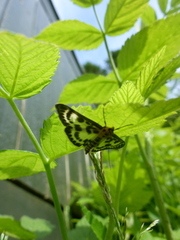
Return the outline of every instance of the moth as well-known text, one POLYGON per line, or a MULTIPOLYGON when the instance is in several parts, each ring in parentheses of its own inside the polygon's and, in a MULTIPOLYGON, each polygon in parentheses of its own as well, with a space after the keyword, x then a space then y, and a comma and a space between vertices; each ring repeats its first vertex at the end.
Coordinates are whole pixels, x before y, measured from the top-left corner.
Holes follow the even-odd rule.
POLYGON ((57 110, 60 119, 62 123, 65 127, 65 132, 70 141, 75 145, 79 147, 83 146, 86 154, 90 152, 97 152, 102 150, 111 149, 117 149, 122 148, 125 144, 125 142, 115 134, 114 133, 114 127, 110 127, 104 126, 104 127, 92 120, 82 115, 76 111, 69 107, 63 104, 56 104, 55 106, 57 110))

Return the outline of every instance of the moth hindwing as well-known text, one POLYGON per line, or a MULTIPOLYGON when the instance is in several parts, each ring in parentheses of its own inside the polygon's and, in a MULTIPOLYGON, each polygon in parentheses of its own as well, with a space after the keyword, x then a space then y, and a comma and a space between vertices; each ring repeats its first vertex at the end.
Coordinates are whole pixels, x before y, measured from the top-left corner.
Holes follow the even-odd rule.
POLYGON ((62 123, 65 127, 65 132, 71 142, 75 145, 81 147, 79 146, 84 146, 86 154, 90 152, 95 152, 107 149, 117 149, 122 148, 125 144, 125 142, 120 138, 116 135, 114 133, 114 127, 110 128, 105 126, 103 127, 97 123, 90 119, 82 115, 76 111, 69 107, 63 104, 56 104, 56 108, 60 119, 62 123))

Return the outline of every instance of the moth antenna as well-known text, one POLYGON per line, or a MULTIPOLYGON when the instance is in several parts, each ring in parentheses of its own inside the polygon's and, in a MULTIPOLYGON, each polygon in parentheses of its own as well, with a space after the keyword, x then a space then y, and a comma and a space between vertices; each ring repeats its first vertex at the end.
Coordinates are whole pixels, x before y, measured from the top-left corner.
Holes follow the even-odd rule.
POLYGON ((106 123, 105 115, 104 106, 103 107, 103 114, 104 126, 107 126, 106 123))
POLYGON ((117 130, 123 128, 127 126, 133 125, 135 124, 127 124, 129 125, 125 125, 121 127, 114 129, 117 130))

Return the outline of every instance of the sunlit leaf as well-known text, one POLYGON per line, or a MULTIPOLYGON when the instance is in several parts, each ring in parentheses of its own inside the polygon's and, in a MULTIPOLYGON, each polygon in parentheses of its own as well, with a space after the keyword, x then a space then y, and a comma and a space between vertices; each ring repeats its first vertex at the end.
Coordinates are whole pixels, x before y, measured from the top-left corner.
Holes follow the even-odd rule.
POLYGON ((121 34, 130 29, 141 14, 146 6, 146 5, 148 1, 146 0, 133 0, 135 1, 129 0, 112 0, 114 1, 109 1, 108 7, 106 11, 105 19, 104 24, 105 31, 107 35, 114 36, 121 34))
POLYGON ((171 79, 174 73, 174 78, 176 77, 175 71, 180 67, 180 56, 174 58, 157 73, 158 74, 154 76, 151 86, 146 90, 145 97, 151 96, 150 95, 150 94, 155 92, 162 86, 167 82, 167 80, 171 79))
POLYGON ((171 0, 171 6, 174 7, 179 6, 180 4, 180 0, 171 0))
POLYGON ((147 91, 148 91, 152 84, 153 79, 156 75, 159 69, 159 64, 163 57, 165 52, 165 47, 163 47, 155 56, 151 58, 141 71, 140 74, 139 78, 138 78, 136 83, 137 87, 137 88, 140 92, 142 96, 146 96, 147 91))
POLYGON ((139 90, 140 89, 137 89, 134 83, 129 81, 128 83, 128 81, 124 83, 121 88, 114 92, 110 99, 110 102, 115 104, 122 103, 122 104, 129 103, 138 103, 142 104, 144 103, 144 99, 141 94, 139 90))
MULTIPOLYGON (((6 179, 17 178, 25 176, 30 176, 37 173, 44 171, 45 171, 42 161, 39 156, 38 154, 26 151, 12 150, 1 150, 0 153, 0 179, 6 179)), ((56 167, 55 166, 55 163, 51 163, 52 168, 56 167)))
POLYGON ((167 8, 168 2, 168 0, 158 0, 158 3, 160 8, 163 13, 165 13, 167 8))
POLYGON ((153 24, 145 28, 127 40, 125 44, 119 53, 118 60, 118 67, 121 77, 123 81, 128 80, 135 80, 139 75, 139 73, 142 69, 144 64, 145 64, 162 49, 163 46, 166 46, 166 50, 163 58, 159 67, 163 67, 166 64, 174 57, 177 55, 180 49, 179 41, 180 37, 180 33, 179 29, 180 23, 180 14, 176 14, 164 19, 157 21, 153 24))
POLYGON ((87 50, 96 48, 103 42, 103 38, 101 32, 96 28, 83 22, 81 22, 77 20, 68 20, 64 21, 58 21, 54 23, 53 23, 42 31, 37 37, 36 35, 36 39, 53 43, 64 49, 71 50, 77 49, 78 50, 87 50))
POLYGON ((123 136, 128 136, 148 131, 152 128, 157 126, 161 124, 165 121, 165 118, 171 115, 180 108, 180 98, 175 98, 177 99, 173 99, 166 101, 160 101, 153 104, 149 106, 143 106, 139 104, 126 104, 112 105, 112 103, 107 104, 105 108, 105 115, 107 124, 115 127, 115 129, 120 127, 121 128, 114 133, 120 137, 123 136), (122 126, 130 125, 128 124, 132 124, 132 125, 125 127, 122 126))
POLYGON ((101 75, 87 74, 82 76, 81 76, 67 84, 63 90, 60 97, 59 102, 66 104, 87 103, 103 103, 107 102, 110 97, 113 93, 114 91, 118 89, 118 84, 116 80, 112 78, 106 77, 101 75))
POLYGON ((98 4, 101 2, 103 1, 101 0, 71 0, 73 3, 81 7, 87 8, 93 6, 91 5, 95 4, 93 5, 98 4))
POLYGON ((142 16, 141 17, 143 23, 143 27, 148 26, 153 23, 155 22, 156 18, 156 13, 154 9, 149 5, 144 9, 142 16))
POLYGON ((53 76, 58 64, 59 53, 59 49, 53 45, 45 43, 38 42, 32 39, 29 39, 21 35, 16 35, 11 33, 5 32, 0 32, 0 69, 1 75, 0 84, 2 88, 0 92, 0 97, 9 97, 18 99, 22 99, 30 97, 41 92, 43 88, 51 82, 51 77, 53 76), (5 91, 2 93, 2 89, 5 91))
POLYGON ((57 158, 69 153, 79 150, 81 148, 79 148, 71 143, 67 137, 64 131, 64 127, 60 121, 57 115, 58 114, 53 114, 53 115, 46 120, 45 120, 43 125, 43 129, 41 129, 41 144, 44 151, 47 156, 52 160, 57 159, 57 158))

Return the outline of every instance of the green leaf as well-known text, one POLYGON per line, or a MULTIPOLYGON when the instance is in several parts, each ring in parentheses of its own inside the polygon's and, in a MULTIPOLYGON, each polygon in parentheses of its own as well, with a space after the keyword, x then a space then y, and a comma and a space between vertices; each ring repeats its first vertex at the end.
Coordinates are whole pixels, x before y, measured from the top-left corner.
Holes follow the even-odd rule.
POLYGON ((166 51, 163 59, 161 62, 162 68, 169 61, 179 53, 180 47, 179 43, 180 35, 179 27, 180 25, 180 14, 176 14, 164 19, 157 21, 152 25, 142 30, 135 35, 128 39, 122 49, 120 50, 118 58, 118 67, 121 77, 123 81, 128 80, 132 80, 136 79, 139 75, 139 73, 142 69, 143 65, 146 63, 161 50, 163 46, 166 46, 166 51))
MULTIPOLYGON (((149 201, 153 195, 151 191, 147 188, 147 184, 149 184, 149 179, 148 181, 146 170, 141 166, 140 161, 139 153, 138 149, 132 149, 126 157, 123 174, 122 183, 121 193, 120 204, 120 213, 124 214, 126 207, 128 210, 128 212, 133 212, 138 211, 144 207, 149 201)), ((114 201, 116 194, 116 189, 118 170, 118 157, 117 159, 114 163, 113 161, 114 167, 115 168, 107 169, 105 171, 106 179, 111 191, 112 201, 114 201)))
POLYGON ((45 237, 51 233, 55 227, 54 225, 53 225, 48 221, 44 219, 38 219, 40 218, 33 219, 27 216, 23 216, 20 221, 23 228, 35 233, 36 235, 36 239, 40 239, 45 237))
POLYGON ((45 41, 56 44, 60 47, 64 49, 71 50, 77 49, 78 50, 85 50, 97 48, 103 41, 102 33, 96 28, 83 22, 81 22, 77 20, 69 20, 65 21, 58 21, 52 24, 46 28, 37 36, 36 35, 36 39, 45 41))
POLYGON ((180 6, 175 8, 174 8, 170 10, 167 12, 166 13, 167 16, 173 14, 177 14, 175 13, 179 12, 180 8, 180 6))
POLYGON ((2 88, 0 94, 1 97, 9 97, 18 99, 22 99, 30 97, 41 92, 43 88, 51 82, 51 78, 55 71, 58 64, 59 52, 58 48, 52 45, 46 43, 38 42, 32 39, 29 39, 21 35, 17 35, 10 33, 6 32, 2 32, 0 35, 0 69, 1 75, 0 84, 6 94, 2 93, 2 88))
POLYGON ((98 4, 103 1, 101 0, 71 0, 73 3, 81 7, 87 8, 92 6, 93 5, 98 4))
POLYGON ((4 234, 13 238, 27 240, 35 239, 36 237, 36 235, 34 233, 27 230, 22 227, 19 222, 13 219, 12 217, 0 215, 0 233, 4 233, 4 234))
MULTIPOLYGON (((178 216, 180 217, 180 208, 169 206, 171 205, 167 205, 166 209, 167 207, 167 209, 172 211, 173 212, 178 216)), ((179 167, 179 163, 178 166, 176 167, 179 167)))
POLYGON ((95 235, 90 227, 90 226, 85 217, 84 216, 81 220, 80 219, 76 225, 76 228, 72 230, 71 229, 68 233, 68 239, 71 240, 79 239, 86 240, 98 240, 98 239, 95 235))
POLYGON ((166 13, 167 6, 168 4, 168 0, 158 0, 158 3, 160 8, 163 13, 166 13))
POLYGON ((75 151, 81 149, 71 143, 66 135, 64 131, 64 126, 59 119, 57 114, 53 114, 53 115, 48 118, 48 119, 44 121, 43 128, 40 132, 40 137, 41 143, 43 150, 45 153, 50 159, 51 160, 57 159, 57 158, 75 151))
POLYGON ((146 90, 145 97, 146 98, 150 96, 150 94, 155 92, 164 84, 165 84, 168 79, 171 79, 172 76, 176 70, 177 69, 180 67, 180 56, 177 57, 172 59, 172 61, 171 61, 158 72, 157 75, 154 76, 151 86, 146 90))
POLYGON ((143 132, 149 131, 152 128, 163 123, 165 120, 165 118, 171 115, 180 108, 180 98, 176 98, 166 101, 160 101, 153 104, 149 106, 143 106, 139 104, 132 104, 134 103, 126 104, 117 104, 115 105, 111 103, 111 99, 110 102, 105 107, 105 115, 107 126, 112 126, 116 128, 120 128, 121 129, 115 131, 115 132, 119 137, 124 136, 129 136, 143 132), (126 125, 131 125, 126 127, 125 128, 126 125))
MULTIPOLYGON (((0 179, 8 179, 21 177, 26 176, 30 176, 39 172, 45 171, 42 161, 39 156, 38 154, 26 151, 12 150, 1 150, 0 153, 0 179)), ((52 168, 54 168, 56 163, 52 163, 52 168)))
POLYGON ((131 1, 133 0, 112 0, 114 1, 109 1, 108 8, 107 8, 105 17, 104 26, 106 34, 110 36, 116 36, 121 34, 125 32, 131 28, 134 24, 135 22, 144 10, 145 7, 148 1, 146 0, 137 0, 131 1))
POLYGON ((93 215, 88 209, 83 206, 82 207, 82 211, 83 211, 88 222, 89 223, 92 230, 95 234, 99 240, 103 240, 105 237, 106 229, 103 225, 101 221, 100 222, 96 215, 93 215))
POLYGON ((5 98, 7 97, 7 93, 5 92, 1 86, 0 87, 0 97, 5 98))
POLYGON ((173 8, 179 5, 180 5, 180 0, 171 0, 171 5, 173 8))
POLYGON ((125 81, 121 88, 116 91, 115 91, 110 100, 111 103, 115 104, 122 103, 122 104, 129 103, 138 103, 142 104, 144 103, 144 99, 141 94, 139 90, 134 86, 136 85, 132 82, 128 81, 126 83, 125 81))
POLYGON ((137 80, 137 88, 140 92, 142 96, 147 96, 147 92, 152 84, 153 78, 157 73, 158 72, 160 63, 164 55, 166 47, 163 47, 157 54, 148 61, 146 65, 145 64, 142 70, 141 70, 139 78, 137 80))
POLYGON ((118 89, 118 84, 116 80, 112 78, 107 77, 100 75, 99 76, 92 74, 87 74, 82 76, 77 78, 77 79, 72 81, 66 85, 60 97, 59 102, 62 102, 66 104, 87 103, 104 103, 108 101, 110 97, 113 93, 115 91, 118 89))
POLYGON ((149 5, 148 4, 146 8, 145 8, 141 17, 143 23, 143 27, 148 26, 155 22, 157 18, 156 17, 156 13, 154 9, 149 5))
POLYGON ((178 239, 180 235, 180 229, 178 227, 178 229, 173 231, 173 236, 175 240, 179 240, 178 239))
POLYGON ((160 87, 160 89, 159 89, 155 92, 152 93, 154 94, 151 94, 150 98, 156 101, 165 100, 166 100, 166 98, 168 91, 168 87, 166 85, 162 85, 164 86, 160 87))
POLYGON ((180 77, 180 73, 176 72, 172 75, 171 79, 179 79, 180 77))

